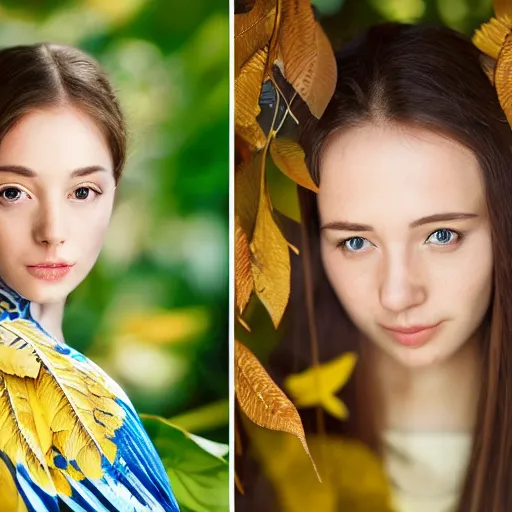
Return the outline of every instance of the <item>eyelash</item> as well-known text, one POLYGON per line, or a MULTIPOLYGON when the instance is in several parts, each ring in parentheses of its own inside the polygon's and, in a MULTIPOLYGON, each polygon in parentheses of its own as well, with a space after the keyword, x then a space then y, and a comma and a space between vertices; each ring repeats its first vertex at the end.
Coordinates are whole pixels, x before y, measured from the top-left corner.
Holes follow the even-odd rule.
MULTIPOLYGON (((11 185, 7 184, 0 188, 0 201, 4 203, 4 205, 11 205, 15 204, 19 202, 19 198, 14 200, 8 200, 3 197, 4 192, 10 189, 14 189, 27 196, 27 198, 31 199, 31 195, 23 188, 18 185, 11 185)), ((81 202, 88 202, 92 200, 97 196, 104 194, 98 187, 89 183, 83 183, 76 186, 71 194, 68 195, 68 199, 80 189, 87 189, 95 194, 90 200, 88 196, 86 199, 79 199, 75 198, 76 201, 81 202)))
MULTIPOLYGON (((464 238, 465 234, 462 232, 453 229, 445 228, 438 228, 429 234, 426 239, 425 243, 427 243, 428 239, 436 233, 440 231, 447 231, 454 234, 456 238, 455 242, 451 242, 444 244, 432 244, 441 247, 452 246, 460 244, 464 238)), ((344 251, 351 254, 356 254, 363 251, 362 250, 356 251, 352 250, 352 251, 347 248, 347 244, 352 240, 357 239, 368 241, 365 237, 350 237, 340 241, 336 245, 336 247, 340 248, 344 251)))

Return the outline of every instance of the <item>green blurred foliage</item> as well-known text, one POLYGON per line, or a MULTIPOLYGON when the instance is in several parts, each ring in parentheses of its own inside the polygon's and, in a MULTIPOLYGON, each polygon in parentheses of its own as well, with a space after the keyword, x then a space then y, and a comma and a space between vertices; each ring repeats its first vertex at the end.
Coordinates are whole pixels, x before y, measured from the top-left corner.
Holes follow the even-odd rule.
POLYGON ((95 57, 111 76, 126 115, 130 134, 128 163, 120 185, 111 227, 101 258, 84 283, 70 297, 63 328, 68 343, 92 358, 126 389, 138 411, 170 418, 198 409, 202 412, 194 424, 194 432, 226 444, 228 440, 228 272, 229 139, 229 14, 226 0, 189 0, 185 3, 160 0, 89 0, 5 1, 0 5, 0 47, 48 41, 78 46, 95 57))
POLYGON ((173 484, 173 490, 180 505, 181 512, 229 512, 229 473, 228 462, 224 457, 228 454, 228 446, 210 441, 200 437, 186 433, 173 425, 147 416, 144 420, 145 426, 155 443, 173 484))

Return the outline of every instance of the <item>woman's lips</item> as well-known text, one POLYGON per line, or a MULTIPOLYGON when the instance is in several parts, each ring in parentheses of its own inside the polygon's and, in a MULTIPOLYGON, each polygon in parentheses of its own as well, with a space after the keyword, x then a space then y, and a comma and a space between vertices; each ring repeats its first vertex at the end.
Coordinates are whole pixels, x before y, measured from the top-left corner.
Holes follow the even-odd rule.
POLYGON ((425 344, 437 333, 438 329, 442 322, 438 322, 440 323, 429 326, 394 327, 381 326, 399 343, 404 346, 415 348, 421 347, 425 344))
POLYGON ((27 266, 28 272, 35 277, 41 280, 48 281, 57 281, 63 279, 70 271, 74 265, 72 264, 64 263, 58 262, 60 263, 45 263, 31 266, 27 266))

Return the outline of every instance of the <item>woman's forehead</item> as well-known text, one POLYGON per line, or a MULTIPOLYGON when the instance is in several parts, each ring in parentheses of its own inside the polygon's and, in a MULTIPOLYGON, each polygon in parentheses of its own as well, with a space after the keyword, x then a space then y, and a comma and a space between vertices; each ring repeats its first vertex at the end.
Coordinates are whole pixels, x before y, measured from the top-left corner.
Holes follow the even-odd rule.
MULTIPOLYGON (((375 126, 368 125, 339 134, 330 141, 323 154, 320 171, 321 175, 318 199, 321 215, 346 215, 362 217, 379 217, 386 211, 415 218, 448 211, 463 211, 482 207, 484 200, 483 180, 478 163, 472 152, 456 142, 435 133, 415 128, 375 126)), ((363 218, 347 219, 356 222, 363 222, 363 218)))
POLYGON ((40 110, 36 110, 26 115, 5 135, 0 145, 0 165, 17 165, 31 169, 39 174, 70 172, 76 169, 94 165, 112 169, 111 155, 105 138, 100 129, 90 117, 76 108, 70 106, 40 110))

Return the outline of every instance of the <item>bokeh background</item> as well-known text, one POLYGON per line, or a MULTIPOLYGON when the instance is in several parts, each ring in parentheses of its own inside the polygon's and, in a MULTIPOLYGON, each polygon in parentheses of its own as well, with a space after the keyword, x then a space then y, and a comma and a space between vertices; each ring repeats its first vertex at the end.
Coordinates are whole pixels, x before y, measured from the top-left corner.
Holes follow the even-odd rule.
POLYGON ((118 92, 130 129, 129 158, 121 184, 107 243, 96 267, 83 284, 71 295, 65 318, 64 331, 68 343, 93 359, 126 389, 138 412, 163 416, 189 431, 223 443, 228 443, 228 330, 229 64, 229 9, 227 0, 152 1, 148 0, 25 0, 6 0, 0 5, 0 47, 46 41, 74 45, 93 55, 108 72, 118 92))

